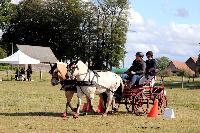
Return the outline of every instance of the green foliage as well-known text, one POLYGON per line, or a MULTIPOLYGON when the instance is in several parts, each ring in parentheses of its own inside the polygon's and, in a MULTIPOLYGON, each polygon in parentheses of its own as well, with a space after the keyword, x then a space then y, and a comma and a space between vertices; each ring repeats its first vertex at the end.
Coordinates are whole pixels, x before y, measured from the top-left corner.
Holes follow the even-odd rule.
POLYGON ((158 73, 159 75, 160 76, 169 77, 173 75, 173 74, 170 69, 165 69, 163 70, 158 73))
POLYGON ((118 0, 112 1, 108 0, 94 1, 86 3, 79 0, 50 0, 46 1, 40 0, 23 0, 16 8, 16 14, 12 16, 9 22, 9 26, 5 29, 5 33, 3 35, 3 41, 6 45, 5 47, 8 52, 11 48, 11 43, 18 44, 33 45, 50 46, 53 51, 58 58, 58 59, 65 58, 72 60, 79 58, 86 62, 86 61, 96 69, 102 69, 107 68, 113 66, 118 66, 120 61, 124 58, 125 49, 126 35, 128 27, 127 17, 128 11, 128 0, 118 0))
POLYGON ((10 20, 14 14, 15 12, 15 4, 14 6, 11 2, 11 0, 1 0, 0 3, 0 29, 2 29, 4 31, 9 24, 10 20))
POLYGON ((157 58, 156 60, 157 64, 157 68, 161 71, 165 70, 169 65, 170 61, 168 57, 162 56, 164 57, 157 58))
POLYGON ((6 58, 6 54, 5 50, 0 47, 0 59, 4 58, 5 56, 6 58))

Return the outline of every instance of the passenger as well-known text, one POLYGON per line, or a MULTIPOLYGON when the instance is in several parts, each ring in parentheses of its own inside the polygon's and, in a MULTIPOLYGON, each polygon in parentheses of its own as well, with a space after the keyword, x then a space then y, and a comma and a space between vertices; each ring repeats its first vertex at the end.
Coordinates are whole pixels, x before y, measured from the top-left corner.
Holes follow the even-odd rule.
POLYGON ((144 54, 141 52, 137 52, 136 54, 136 58, 133 62, 131 67, 130 67, 126 73, 128 75, 128 79, 131 81, 131 85, 136 85, 140 82, 139 81, 145 72, 146 66, 145 62, 143 60, 144 54))
POLYGON ((153 59, 153 53, 152 51, 148 51, 146 54, 147 59, 146 61, 146 65, 145 76, 143 76, 139 82, 140 85, 143 85, 147 83, 150 83, 150 86, 153 86, 155 82, 156 78, 156 61, 157 60, 153 59))

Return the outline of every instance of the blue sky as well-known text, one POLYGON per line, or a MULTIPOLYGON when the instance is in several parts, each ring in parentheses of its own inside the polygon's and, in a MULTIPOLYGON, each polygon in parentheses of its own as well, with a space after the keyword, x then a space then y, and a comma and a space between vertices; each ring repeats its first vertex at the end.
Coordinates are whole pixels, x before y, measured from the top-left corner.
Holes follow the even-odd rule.
POLYGON ((198 44, 200 41, 200 0, 132 0, 131 5, 129 17, 129 29, 137 32, 127 32, 127 38, 126 49, 128 53, 125 59, 125 66, 128 67, 130 66, 132 61, 135 57, 134 56, 135 52, 140 51, 145 52, 151 49, 155 53, 155 57, 167 56, 172 60, 177 60, 184 61, 191 56, 197 56, 199 52, 200 48, 198 44))
POLYGON ((200 22, 200 0, 134 0, 134 1, 132 0, 132 4, 134 9, 141 14, 144 18, 145 19, 151 19, 155 20, 158 24, 163 25, 165 25, 171 22, 172 21, 174 21, 178 23, 197 24, 200 22), (178 16, 174 15, 176 14, 178 9, 185 9, 185 10, 188 14, 188 16, 178 16))

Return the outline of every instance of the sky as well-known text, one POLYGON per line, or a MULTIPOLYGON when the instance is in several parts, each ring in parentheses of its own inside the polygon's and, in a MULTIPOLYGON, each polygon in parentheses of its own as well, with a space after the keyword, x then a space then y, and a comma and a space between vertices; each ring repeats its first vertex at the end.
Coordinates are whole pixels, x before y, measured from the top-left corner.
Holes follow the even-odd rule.
POLYGON ((200 9, 200 0, 132 0, 130 9, 129 18, 129 31, 127 35, 126 50, 127 52, 125 60, 125 66, 128 67, 131 65, 132 60, 136 57, 134 56, 137 51, 140 51, 145 53, 149 50, 153 50, 155 57, 167 56, 171 60, 176 60, 185 61, 191 56, 198 56, 200 48, 197 43, 200 43, 200 13, 199 15, 200 9))
MULTIPOLYGON (((200 0, 130 0, 129 19, 128 17, 129 23, 129 30, 127 34, 126 50, 127 52, 125 59, 125 67, 129 67, 134 59, 135 57, 135 53, 139 51, 143 52, 144 54, 149 50, 153 51, 155 58, 163 56, 167 56, 171 60, 176 60, 185 61, 191 56, 195 56, 199 55, 200 45, 197 44, 200 43, 200 0)), ((17 4, 20 0, 12 0, 13 3, 17 4)), ((85 0, 83 1, 89 1, 85 0)))

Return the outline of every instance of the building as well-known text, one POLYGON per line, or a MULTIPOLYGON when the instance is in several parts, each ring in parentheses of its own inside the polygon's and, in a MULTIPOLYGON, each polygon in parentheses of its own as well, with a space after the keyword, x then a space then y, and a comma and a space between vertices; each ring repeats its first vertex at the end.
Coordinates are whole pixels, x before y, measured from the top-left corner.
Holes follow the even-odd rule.
POLYGON ((171 61, 167 69, 169 69, 172 73, 179 74, 182 70, 183 72, 183 70, 188 72, 190 75, 191 76, 192 76, 196 73, 189 68, 191 67, 188 67, 186 63, 178 61, 171 61))
POLYGON ((198 59, 196 63, 197 67, 197 71, 196 69, 197 72, 197 75, 199 78, 200 74, 200 53, 198 59))
POLYGON ((58 62, 58 61, 54 54, 50 48, 50 47, 33 46, 27 45, 16 45, 15 50, 15 51, 19 50, 31 57, 36 59, 40 60, 41 63, 37 65, 32 65, 33 70, 36 71, 41 71, 39 70, 45 71, 49 71, 50 69, 50 67, 49 62, 53 63, 58 62))
POLYGON ((197 74, 198 71, 197 70, 198 66, 197 68, 197 62, 198 58, 196 57, 191 57, 185 62, 188 67, 195 73, 196 76, 197 74))

